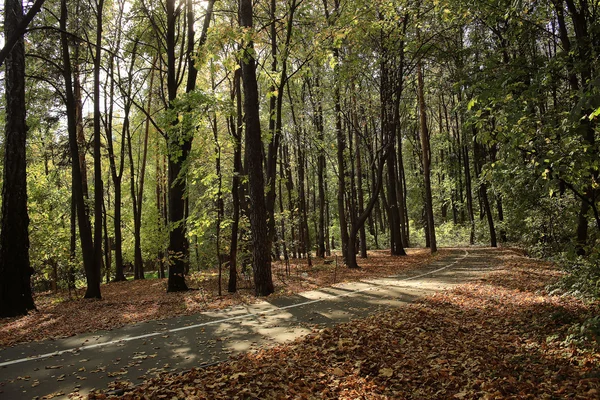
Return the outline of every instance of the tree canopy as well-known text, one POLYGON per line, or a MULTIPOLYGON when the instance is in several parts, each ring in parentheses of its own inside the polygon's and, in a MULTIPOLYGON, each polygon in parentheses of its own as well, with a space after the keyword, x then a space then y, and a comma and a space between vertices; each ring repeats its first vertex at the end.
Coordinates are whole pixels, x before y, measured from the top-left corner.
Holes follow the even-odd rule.
POLYGON ((596 292, 600 271, 600 143, 599 6, 596 1, 578 0, 517 1, 403 0, 273 0, 265 1, 193 0, 52 0, 29 2, 6 0, 4 8, 6 55, 4 79, 2 213, 0 252, 0 316, 23 314, 34 307, 28 282, 31 276, 34 292, 87 286, 86 297, 101 298, 101 281, 143 279, 150 273, 168 280, 168 291, 188 290, 185 278, 191 271, 215 268, 230 292, 236 291, 238 274, 252 274, 256 296, 273 293, 271 261, 340 255, 348 267, 358 269, 368 249, 389 248, 392 255, 402 256, 406 247, 425 246, 435 252, 438 246, 517 244, 545 256, 558 256, 588 271, 579 283, 596 292))

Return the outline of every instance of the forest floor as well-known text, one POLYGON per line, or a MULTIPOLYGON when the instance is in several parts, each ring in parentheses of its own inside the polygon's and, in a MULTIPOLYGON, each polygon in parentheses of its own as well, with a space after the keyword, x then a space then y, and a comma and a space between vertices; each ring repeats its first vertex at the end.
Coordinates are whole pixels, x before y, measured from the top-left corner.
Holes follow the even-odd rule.
MULTIPOLYGON (((258 300, 253 294, 253 284, 240 273, 238 293, 232 294, 227 292, 227 273, 223 275, 222 296, 218 296, 218 270, 213 269, 200 272, 192 272, 187 278, 188 286, 197 290, 180 293, 166 293, 167 283, 165 279, 130 280, 126 282, 115 282, 101 285, 103 300, 83 299, 84 289, 68 292, 35 294, 37 310, 24 317, 0 319, 0 349, 22 343, 68 337, 82 333, 115 329, 129 324, 195 314, 205 311, 222 309, 236 305, 253 303, 258 300)), ((290 295, 343 282, 393 275, 416 268, 432 259, 427 249, 407 249, 408 257, 390 257, 388 250, 370 251, 368 260, 358 260, 363 268, 353 271, 338 264, 335 257, 312 260, 312 267, 308 267, 306 259, 291 260, 288 269, 283 262, 273 263, 273 277, 276 293, 269 298, 290 295)), ((444 249, 437 256, 444 256, 444 249)))
MULTIPOLYGON (((166 373, 135 387, 131 386, 117 397, 128 399, 153 398, 220 399, 254 398, 269 399, 283 398, 380 399, 555 399, 561 398, 600 399, 600 341, 598 326, 586 337, 580 325, 589 317, 600 315, 600 302, 585 302, 570 296, 550 295, 545 289, 562 275, 552 264, 522 257, 504 259, 493 272, 480 279, 427 297, 409 305, 317 331, 292 343, 238 356, 228 362, 179 374, 166 373)), ((90 399, 114 398, 102 392, 91 394, 90 399)))
MULTIPOLYGON (((600 398, 600 347, 598 343, 600 327, 583 330, 580 325, 592 316, 600 315, 600 304, 546 291, 546 287, 562 276, 553 264, 527 258, 508 249, 445 249, 432 259, 423 250, 403 259, 375 253, 370 267, 351 272, 355 281, 298 293, 281 293, 267 301, 188 316, 180 303, 181 318, 131 325, 113 331, 58 340, 18 345, 0 351, 0 397, 19 394, 19 398, 145 398, 228 399, 243 398, 440 399, 570 398, 591 399, 600 398), (380 278, 367 276, 377 263, 381 265, 380 278)), ((312 268, 323 275, 320 281, 301 269, 285 278, 287 282, 298 279, 306 285, 333 284, 328 264, 312 268)), ((335 273, 336 282, 344 279, 339 269, 335 273)), ((104 300, 89 303, 109 302, 106 290, 104 300)), ((89 313, 87 319, 97 319, 89 313)))

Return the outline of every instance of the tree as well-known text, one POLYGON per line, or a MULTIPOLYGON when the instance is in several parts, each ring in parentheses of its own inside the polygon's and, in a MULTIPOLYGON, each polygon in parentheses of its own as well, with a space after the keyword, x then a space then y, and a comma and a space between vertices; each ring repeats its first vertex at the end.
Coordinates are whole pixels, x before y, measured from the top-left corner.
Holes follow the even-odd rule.
POLYGON ((429 130, 427 124, 427 113, 424 92, 424 84, 421 59, 417 64, 417 70, 418 87, 417 89, 418 95, 420 126, 420 131, 422 155, 423 170, 425 194, 425 201, 427 224, 427 234, 429 238, 431 253, 437 252, 437 244, 435 232, 431 187, 431 156, 429 130))
POLYGON ((102 44, 103 16, 104 0, 97 0, 96 5, 96 36, 94 62, 94 84, 93 88, 94 92, 93 96, 94 106, 93 118, 94 122, 93 145, 94 175, 94 270, 88 278, 88 284, 84 298, 101 298, 100 285, 101 281, 102 251, 102 244, 103 238, 102 234, 103 220, 104 188, 102 175, 101 154, 101 106, 100 101, 101 95, 100 91, 102 44))
POLYGON ((31 292, 30 279, 34 271, 30 266, 29 251, 29 217, 27 209, 26 146, 27 132, 25 94, 25 49, 23 36, 18 31, 19 24, 23 21, 23 6, 21 0, 5 0, 5 37, 9 38, 20 35, 6 58, 5 86, 6 90, 6 104, 2 200, 2 212, 0 239, 0 317, 23 315, 35 308, 31 292))
POLYGON ((246 29, 245 41, 243 49, 242 68, 242 77, 244 92, 245 136, 249 191, 250 209, 250 220, 252 232, 253 258, 253 265, 255 292, 257 296, 267 296, 274 292, 271 269, 270 244, 267 222, 267 211, 264 194, 265 190, 265 183, 262 166, 262 142, 259 109, 259 96, 256 75, 256 65, 253 42, 253 9, 252 0, 240 0, 240 26, 246 29))
POLYGON ((78 111, 82 111, 75 97, 73 76, 77 77, 72 68, 70 50, 71 38, 67 30, 68 10, 66 0, 61 0, 60 11, 60 33, 62 61, 62 71, 65 88, 65 94, 64 99, 67 112, 67 128, 72 170, 72 192, 77 218, 83 263, 88 286, 92 288, 92 295, 100 295, 100 265, 96 264, 96 259, 94 255, 94 246, 91 225, 86 201, 87 195, 84 189, 84 177, 80 160, 80 153, 78 136, 79 120, 78 111))

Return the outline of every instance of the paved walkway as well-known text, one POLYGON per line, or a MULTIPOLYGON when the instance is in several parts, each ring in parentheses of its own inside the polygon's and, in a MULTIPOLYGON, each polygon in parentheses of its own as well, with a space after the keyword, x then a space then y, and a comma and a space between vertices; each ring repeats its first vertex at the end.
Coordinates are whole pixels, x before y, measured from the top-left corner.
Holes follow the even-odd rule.
POLYGON ((307 292, 284 298, 270 299, 259 303, 189 316, 132 325, 110 331, 79 335, 70 338, 25 344, 0 350, 0 399, 26 399, 56 394, 58 398, 74 391, 84 394, 95 388, 106 388, 111 381, 126 380, 136 383, 159 372, 183 370, 224 360, 230 355, 292 340, 308 333, 316 326, 329 326, 365 316, 390 307, 399 307, 424 296, 479 277, 495 265, 499 252, 479 248, 451 249, 447 256, 440 257, 434 262, 397 276, 344 284, 307 292))

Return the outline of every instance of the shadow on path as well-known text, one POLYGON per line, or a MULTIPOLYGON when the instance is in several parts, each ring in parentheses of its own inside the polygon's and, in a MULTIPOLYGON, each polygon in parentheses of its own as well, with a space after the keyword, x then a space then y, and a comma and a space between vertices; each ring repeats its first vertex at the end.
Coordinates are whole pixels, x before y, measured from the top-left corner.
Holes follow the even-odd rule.
POLYGON ((251 351, 263 346, 270 346, 293 340, 308 333, 317 326, 328 326, 364 317, 391 307, 398 307, 430 294, 476 278, 498 265, 504 252, 497 250, 469 248, 450 250, 449 254, 417 269, 392 277, 340 284, 334 286, 229 309, 132 325, 111 331, 80 335, 65 339, 25 344, 0 350, 0 399, 23 399, 59 393, 67 394, 78 390, 82 395, 94 388, 104 388, 113 380, 127 380, 136 383, 160 372, 183 370, 227 359, 231 354, 251 351))

